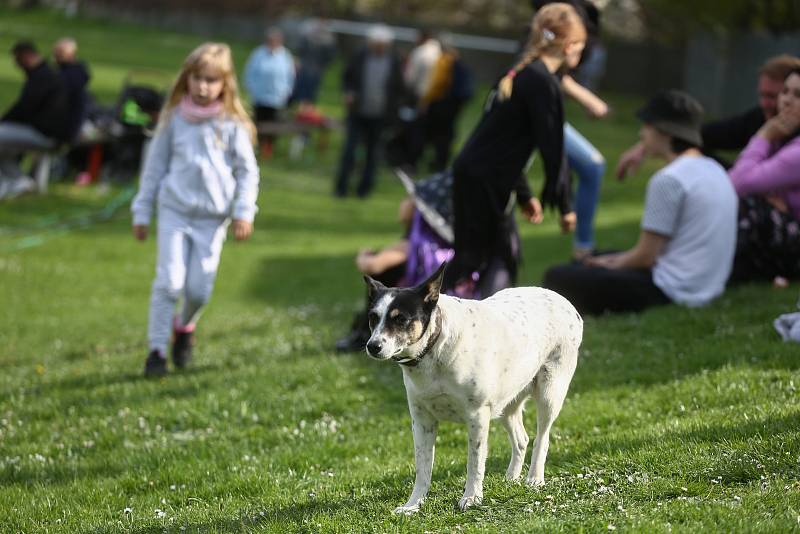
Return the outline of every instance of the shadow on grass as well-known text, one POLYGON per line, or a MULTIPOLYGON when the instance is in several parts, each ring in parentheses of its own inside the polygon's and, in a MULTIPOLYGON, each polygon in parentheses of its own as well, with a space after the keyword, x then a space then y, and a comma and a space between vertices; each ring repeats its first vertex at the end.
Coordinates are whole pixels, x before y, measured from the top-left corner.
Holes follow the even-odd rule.
POLYGON ((98 461, 85 466, 75 467, 66 466, 58 462, 44 464, 39 468, 35 468, 25 465, 21 466, 9 465, 0 470, 0 484, 4 487, 15 486, 30 487, 40 485, 44 486, 63 485, 81 482, 88 482, 113 478, 123 474, 124 470, 117 466, 112 466, 104 461, 98 461))
MULTIPOLYGON (((330 517, 344 510, 348 512, 366 516, 372 513, 371 506, 374 502, 400 503, 404 501, 406 488, 395 490, 387 490, 387 486, 398 486, 399 481, 406 479, 398 475, 385 478, 370 484, 365 497, 348 496, 337 500, 316 498, 294 504, 282 505, 275 509, 270 509, 267 505, 240 512, 239 517, 202 522, 176 523, 166 530, 171 531, 180 528, 190 532, 240 532, 258 528, 273 528, 269 531, 299 532, 319 532, 318 527, 305 523, 308 518, 321 514, 330 517)), ((159 526, 146 526, 125 531, 139 534, 158 533, 164 532, 166 528, 159 526)), ((113 528, 102 528, 87 531, 95 534, 118 532, 113 528)), ((387 514, 392 510, 387 506, 387 514)))
MULTIPOLYGON (((116 374, 98 373, 94 372, 43 383, 31 384, 25 388, 25 395, 59 397, 62 403, 79 402, 91 397, 92 403, 112 407, 123 404, 126 406, 154 399, 178 399, 196 397, 202 390, 203 384, 179 382, 180 377, 205 376, 212 376, 230 364, 200 364, 178 372, 173 372, 160 379, 145 378, 141 372, 129 372, 116 374), (144 386, 151 384, 162 386, 155 389, 143 388, 127 390, 122 396, 116 386, 137 384, 144 386)), ((63 418, 63 413, 52 411, 37 414, 37 421, 59 420, 63 418)), ((0 402, 6 402, 20 393, 15 391, 3 394, 0 398, 0 402)))
MULTIPOLYGON (((694 447, 700 444, 712 446, 717 444, 729 446, 733 443, 744 442, 750 439, 768 436, 773 439, 772 446, 780 448, 783 441, 778 437, 784 435, 791 437, 796 434, 797 421, 800 420, 800 408, 795 408, 793 412, 779 417, 767 417, 760 419, 753 419, 745 423, 727 424, 723 421, 706 422, 702 427, 675 432, 660 436, 610 439, 600 438, 591 440, 587 447, 577 448, 573 447, 570 452, 562 453, 555 447, 551 446, 548 465, 591 465, 593 456, 623 456, 632 451, 666 447, 682 450, 689 444, 694 447)), ((761 473, 751 465, 751 473, 739 472, 737 477, 729 482, 745 482, 759 479, 761 473)))
POLYGON ((311 255, 300 257, 278 258, 266 258, 261 260, 261 265, 247 286, 247 297, 264 301, 277 307, 296 307, 308 304, 321 305, 335 305, 343 303, 349 304, 363 296, 363 280, 361 275, 356 269, 354 263, 354 252, 340 255, 311 255))

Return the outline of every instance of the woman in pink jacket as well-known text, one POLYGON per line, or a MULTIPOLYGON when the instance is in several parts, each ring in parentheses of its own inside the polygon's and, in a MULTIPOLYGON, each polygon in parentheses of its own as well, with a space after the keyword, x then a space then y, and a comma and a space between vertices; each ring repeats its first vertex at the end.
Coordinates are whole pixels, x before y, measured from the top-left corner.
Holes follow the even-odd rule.
POLYGON ((738 243, 730 282, 740 282, 752 280, 772 280, 777 277, 800 278, 800 70, 794 70, 787 77, 778 100, 778 114, 763 125, 742 152, 729 174, 740 199, 738 243))

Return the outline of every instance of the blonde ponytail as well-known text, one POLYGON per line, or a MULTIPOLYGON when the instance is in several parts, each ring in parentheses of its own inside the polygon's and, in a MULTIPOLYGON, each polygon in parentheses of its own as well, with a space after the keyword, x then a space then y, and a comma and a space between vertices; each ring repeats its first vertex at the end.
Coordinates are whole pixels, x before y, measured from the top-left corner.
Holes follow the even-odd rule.
POLYGON ((513 81, 517 74, 529 64, 534 61, 540 56, 539 52, 535 47, 526 51, 519 62, 511 69, 507 73, 499 82, 497 91, 499 100, 502 101, 511 97, 513 86, 513 81))
POLYGON ((517 74, 523 70, 526 66, 545 54, 562 54, 565 46, 570 42, 586 39, 586 32, 583 22, 573 6, 563 3, 552 3, 544 6, 538 10, 532 21, 530 39, 520 59, 498 83, 497 94, 500 101, 510 98, 513 90, 513 81, 517 74))

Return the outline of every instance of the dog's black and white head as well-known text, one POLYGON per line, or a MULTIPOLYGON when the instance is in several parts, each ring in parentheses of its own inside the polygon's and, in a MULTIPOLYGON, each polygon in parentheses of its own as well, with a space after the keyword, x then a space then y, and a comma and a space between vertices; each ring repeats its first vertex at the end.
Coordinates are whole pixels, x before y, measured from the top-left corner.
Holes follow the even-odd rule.
POLYGON ((446 262, 443 263, 431 277, 413 288, 389 288, 368 276, 364 276, 369 292, 369 305, 368 316, 371 335, 366 347, 367 353, 372 357, 379 360, 385 360, 398 356, 410 346, 420 341, 427 330, 438 301, 446 262))

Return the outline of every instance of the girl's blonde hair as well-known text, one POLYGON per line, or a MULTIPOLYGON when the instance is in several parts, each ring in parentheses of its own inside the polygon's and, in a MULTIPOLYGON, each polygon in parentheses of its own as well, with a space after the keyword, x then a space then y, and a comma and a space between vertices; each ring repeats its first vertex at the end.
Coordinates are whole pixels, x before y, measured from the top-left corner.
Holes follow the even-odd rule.
POLYGON ((224 113, 242 123, 248 131, 252 143, 256 141, 256 129, 250 117, 246 111, 240 99, 237 80, 230 48, 227 44, 222 43, 208 42, 199 46, 188 55, 169 93, 161 113, 160 124, 165 124, 168 120, 175 107, 179 104, 182 98, 189 93, 188 81, 190 74, 202 72, 207 69, 220 75, 224 81, 221 97, 224 113))
POLYGON ((586 30, 582 20, 573 6, 565 3, 552 3, 544 6, 538 10, 532 21, 530 36, 528 43, 519 61, 500 81, 498 85, 498 96, 500 100, 509 99, 512 93, 514 77, 529 64, 543 55, 553 55, 562 54, 565 46, 570 43, 586 40, 586 30))

